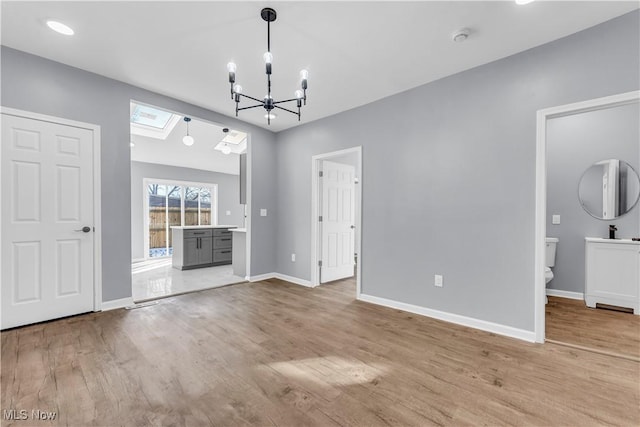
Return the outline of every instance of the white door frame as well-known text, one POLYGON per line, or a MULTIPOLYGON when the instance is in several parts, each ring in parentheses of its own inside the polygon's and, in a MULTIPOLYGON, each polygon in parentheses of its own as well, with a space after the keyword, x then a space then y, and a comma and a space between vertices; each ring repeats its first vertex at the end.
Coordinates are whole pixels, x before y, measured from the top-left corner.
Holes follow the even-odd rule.
POLYGON ((319 200, 320 194, 319 187, 320 183, 319 176, 320 165, 321 161, 343 156, 352 153, 357 153, 359 176, 358 175, 360 189, 356 191, 356 207, 355 224, 357 232, 358 261, 356 268, 356 272, 357 299, 361 294, 361 269, 363 257, 362 240, 362 191, 363 180, 362 177, 362 146, 358 146, 346 149, 312 156, 311 180, 312 184, 311 193, 311 271, 311 286, 314 287, 320 285, 320 269, 318 265, 319 257, 321 253, 319 245, 321 241, 318 218, 321 214, 319 200))
MULTIPOLYGON (((247 133, 247 146, 246 150, 247 156, 247 162, 246 203, 245 207, 246 217, 245 225, 246 233, 246 278, 248 281, 251 276, 251 229, 252 199, 251 195, 252 181, 251 177, 252 163, 252 136, 250 131, 241 127, 236 129, 247 133)), ((159 108, 180 115, 184 115, 184 114, 170 108, 133 99, 129 101, 142 105, 147 105, 155 108, 159 108)), ((198 117, 195 117, 200 121, 212 124, 223 127, 226 126, 220 123, 198 117)), ((145 253, 148 253, 148 237, 146 240, 145 253)), ((148 224, 143 226, 148 230, 148 224)), ((195 118, 191 114, 190 117, 195 118)))
POLYGON ((247 145, 246 152, 247 156, 246 163, 246 201, 244 213, 245 217, 245 222, 244 224, 246 231, 245 241, 246 245, 245 274, 245 280, 249 281, 251 276, 251 236, 252 194, 252 157, 253 159, 252 150, 252 136, 250 132, 247 132, 247 145))
POLYGON ((535 260, 534 289, 535 303, 534 330, 536 342, 542 343, 545 339, 545 303, 546 287, 544 274, 545 270, 546 207, 547 190, 546 173, 547 120, 551 119, 621 106, 638 102, 640 101, 640 90, 625 93, 539 110, 537 114, 536 159, 536 200, 535 223, 535 260))
MULTIPOLYGON (((42 121, 84 129, 91 131, 93 136, 93 225, 95 230, 93 238, 94 246, 93 275, 94 311, 100 311, 102 307, 102 242, 101 205, 101 170, 100 166, 101 154, 101 133, 100 126, 96 125, 52 116, 10 108, 2 106, 1 109, 1 114, 42 121)), ((2 255, 0 251, 0 259, 2 259, 2 255)))

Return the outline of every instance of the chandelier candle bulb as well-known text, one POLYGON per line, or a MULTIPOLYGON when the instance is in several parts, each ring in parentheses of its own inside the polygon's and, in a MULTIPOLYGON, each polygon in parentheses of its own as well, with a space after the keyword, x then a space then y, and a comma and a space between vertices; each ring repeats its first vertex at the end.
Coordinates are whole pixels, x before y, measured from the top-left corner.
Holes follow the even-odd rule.
POLYGON ((271 74, 272 72, 272 63, 273 57, 272 55, 268 50, 263 56, 265 62, 266 68, 266 72, 267 74, 271 74))
POLYGON ((242 86, 238 84, 237 84, 233 86, 233 92, 235 96, 235 101, 237 104, 240 100, 240 95, 242 91, 242 86))
POLYGON ((297 102, 297 106, 299 110, 302 106, 303 91, 297 90, 295 91, 295 95, 297 102))
POLYGON ((235 76, 236 70, 237 68, 235 63, 231 62, 230 62, 227 64, 227 68, 229 73, 229 81, 232 85, 235 81, 235 76))

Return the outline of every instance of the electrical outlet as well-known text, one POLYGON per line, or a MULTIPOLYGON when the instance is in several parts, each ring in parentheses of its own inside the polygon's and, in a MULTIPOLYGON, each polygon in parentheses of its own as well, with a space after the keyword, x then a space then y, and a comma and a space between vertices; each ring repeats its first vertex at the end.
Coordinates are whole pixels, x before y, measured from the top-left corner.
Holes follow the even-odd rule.
POLYGON ((291 255, 291 261, 294 262, 296 261, 296 255, 297 254, 293 253, 291 255))
POLYGON ((266 217, 267 215, 267 209, 260 209, 260 216, 266 217))
POLYGON ((443 276, 441 275, 437 275, 437 273, 434 277, 434 286, 439 287, 443 287, 443 276))
POLYGON ((559 214, 555 214, 553 215, 552 216, 552 224, 556 225, 560 224, 560 216, 559 214))
POLYGON ((227 210, 226 213, 227 216, 230 216, 231 215, 231 211, 229 210, 227 210))

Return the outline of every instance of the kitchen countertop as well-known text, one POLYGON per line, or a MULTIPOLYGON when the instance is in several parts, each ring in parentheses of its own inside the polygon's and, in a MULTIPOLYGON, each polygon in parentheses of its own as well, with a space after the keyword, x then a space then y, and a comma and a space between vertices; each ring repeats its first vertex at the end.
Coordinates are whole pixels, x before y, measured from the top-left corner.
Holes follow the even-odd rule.
POLYGON ((172 229, 185 229, 183 230, 192 229, 210 229, 223 228, 234 229, 238 227, 235 225, 202 225, 200 226, 194 225, 192 226, 171 226, 172 229))
POLYGON ((241 232, 246 233, 246 228, 236 228, 231 230, 233 232, 241 232))

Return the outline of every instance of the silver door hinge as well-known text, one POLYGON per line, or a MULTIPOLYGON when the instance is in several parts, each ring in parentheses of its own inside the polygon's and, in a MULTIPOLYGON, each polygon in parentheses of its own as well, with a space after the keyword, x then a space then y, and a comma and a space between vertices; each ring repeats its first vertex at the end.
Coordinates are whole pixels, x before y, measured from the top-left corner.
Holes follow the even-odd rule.
POLYGON ((318 261, 318 266, 321 267, 322 267, 322 261, 320 261, 322 260, 318 261))
POLYGON ((319 222, 323 222, 323 217, 321 216, 319 216, 318 220, 319 222))
POLYGON ((319 171, 319 177, 323 177, 323 171, 319 171))

